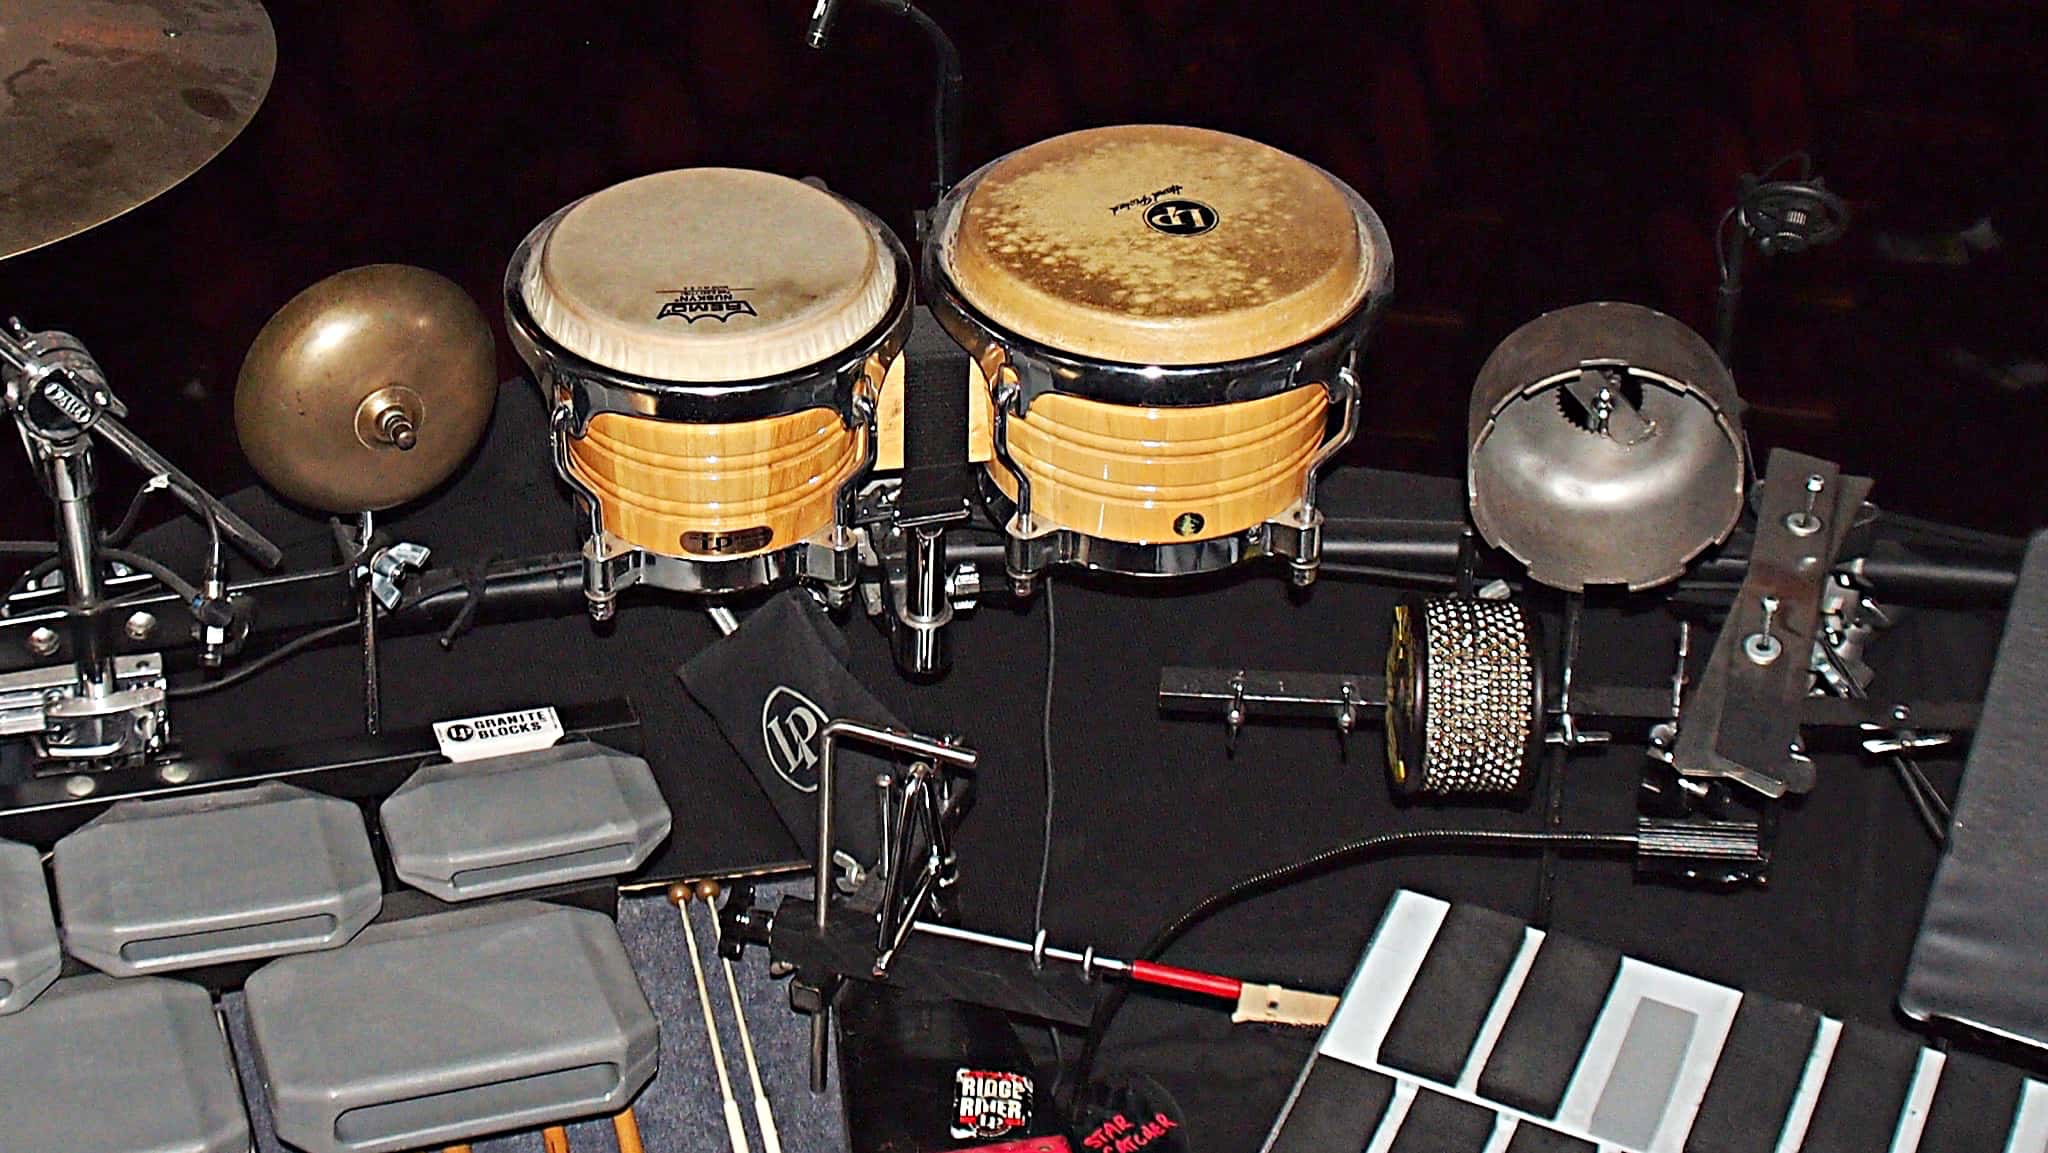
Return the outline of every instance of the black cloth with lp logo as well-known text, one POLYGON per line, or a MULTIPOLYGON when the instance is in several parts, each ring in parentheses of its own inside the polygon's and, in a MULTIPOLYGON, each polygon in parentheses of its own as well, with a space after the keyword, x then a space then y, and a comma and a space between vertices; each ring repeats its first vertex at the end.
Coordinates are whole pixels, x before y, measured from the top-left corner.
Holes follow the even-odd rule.
MULTIPOLYGON (((850 673, 847 638, 806 593, 791 590, 773 598, 746 619, 735 633, 711 644, 679 669, 686 690, 711 716, 771 800, 776 812, 807 855, 815 857, 818 779, 823 727, 829 719, 849 719, 876 726, 903 727, 850 673)), ((878 856, 880 798, 876 784, 878 774, 893 769, 893 762, 842 742, 836 753, 835 851, 846 853, 867 868, 878 856)))

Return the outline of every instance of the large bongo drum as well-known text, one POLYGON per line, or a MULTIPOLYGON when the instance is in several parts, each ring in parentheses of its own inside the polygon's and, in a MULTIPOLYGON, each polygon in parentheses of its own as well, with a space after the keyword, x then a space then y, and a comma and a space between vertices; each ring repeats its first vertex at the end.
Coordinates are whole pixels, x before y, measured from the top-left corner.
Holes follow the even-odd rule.
POLYGON ((1357 193, 1322 169, 1279 150, 1229 134, 1187 127, 1138 125, 1087 130, 1054 138, 999 158, 962 181, 939 205, 924 256, 927 291, 937 318, 969 352, 993 402, 994 459, 984 472, 991 495, 1008 510, 1006 563, 1021 592, 1049 565, 1059 562, 1148 577, 1210 570, 1264 554, 1285 557, 1300 584, 1312 580, 1321 553, 1316 473, 1355 432, 1359 399, 1354 364, 1392 284, 1391 250, 1379 218, 1357 193))
POLYGON ((613 186, 569 205, 535 227, 515 252, 504 279, 508 330, 552 405, 551 438, 556 470, 573 491, 584 518, 584 586, 594 616, 606 617, 619 590, 637 583, 681 591, 726 592, 804 578, 843 600, 859 572, 853 507, 858 489, 875 464, 875 403, 899 358, 910 324, 911 280, 907 252, 880 220, 840 197, 802 182, 762 172, 708 168, 663 172, 613 186))

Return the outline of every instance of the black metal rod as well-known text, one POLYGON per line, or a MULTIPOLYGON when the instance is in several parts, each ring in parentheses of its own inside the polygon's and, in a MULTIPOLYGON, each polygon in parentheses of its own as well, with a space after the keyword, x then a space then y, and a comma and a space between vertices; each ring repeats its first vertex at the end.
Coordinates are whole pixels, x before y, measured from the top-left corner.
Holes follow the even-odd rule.
POLYGON ((120 451, 146 472, 166 477, 170 492, 191 511, 203 518, 210 515, 218 521, 220 531, 234 542, 264 570, 274 569, 282 560, 282 551, 248 522, 202 488, 198 483, 110 415, 102 413, 92 426, 92 430, 120 451))
MULTIPOLYGON (((2017 581, 2017 559, 1936 559, 1914 555, 1887 543, 1866 557, 1850 559, 1842 566, 1867 581, 1879 596, 1906 603, 1927 603, 1965 607, 1998 607, 2009 601, 2017 581)), ((1436 576, 1454 576, 1458 568, 1461 522, 1405 520, 1332 520, 1324 530, 1322 557, 1329 562, 1409 571, 1436 576)), ((1747 554, 1726 553, 1699 561, 1677 587, 1682 591, 1689 585, 1738 586, 1747 571, 1747 554)), ((977 541, 948 545, 949 556, 984 567, 999 566, 1004 562, 1001 544, 977 541)), ((1511 565, 1496 556, 1490 568, 1495 576, 1512 572, 1511 565)))

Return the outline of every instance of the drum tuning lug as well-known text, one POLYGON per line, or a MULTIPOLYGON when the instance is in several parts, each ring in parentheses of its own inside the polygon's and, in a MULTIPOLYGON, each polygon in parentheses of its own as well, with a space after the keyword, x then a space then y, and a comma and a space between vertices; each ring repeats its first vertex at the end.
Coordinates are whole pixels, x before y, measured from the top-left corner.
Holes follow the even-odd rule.
POLYGON ((1230 683, 1231 698, 1225 714, 1227 733, 1227 747, 1234 752, 1239 734, 1244 726, 1247 718, 1245 699, 1245 684, 1242 674, 1233 677, 1230 683))

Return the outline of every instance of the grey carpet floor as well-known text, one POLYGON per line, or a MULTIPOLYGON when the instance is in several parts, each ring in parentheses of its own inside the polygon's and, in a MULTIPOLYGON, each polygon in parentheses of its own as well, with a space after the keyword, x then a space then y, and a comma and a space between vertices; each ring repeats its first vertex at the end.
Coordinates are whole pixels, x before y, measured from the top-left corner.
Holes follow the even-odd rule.
MULTIPOLYGON (((660 1020, 661 1052, 658 1073, 633 1106, 647 1153, 714 1153, 731 1150, 715 1069, 677 908, 658 897, 634 897, 621 901, 618 926, 642 987, 660 1020)), ((734 970, 763 1081, 785 1153, 838 1153, 848 1147, 837 1084, 816 1096, 808 1088, 809 1023, 788 1008, 786 982, 769 979, 762 951, 754 949, 734 970)), ((737 1022, 714 948, 711 918, 703 904, 693 904, 691 912, 712 1008, 752 1153, 765 1149, 754 1116, 752 1085, 747 1074, 737 1022)), ((224 998, 224 1008, 260 1153, 291 1153, 275 1139, 261 1084, 255 1073, 240 993, 224 998)), ((610 1118, 596 1118, 568 1126, 573 1153, 616 1153, 617 1143, 610 1118)), ((539 1153, 544 1148, 538 1131, 503 1135, 472 1143, 476 1153, 539 1153)), ((760 896, 772 904, 778 889, 766 886, 760 896)))

